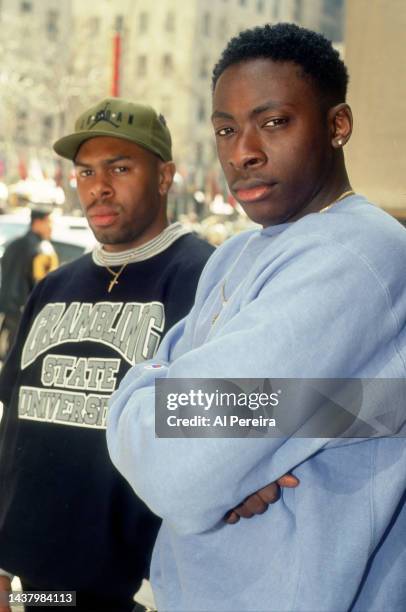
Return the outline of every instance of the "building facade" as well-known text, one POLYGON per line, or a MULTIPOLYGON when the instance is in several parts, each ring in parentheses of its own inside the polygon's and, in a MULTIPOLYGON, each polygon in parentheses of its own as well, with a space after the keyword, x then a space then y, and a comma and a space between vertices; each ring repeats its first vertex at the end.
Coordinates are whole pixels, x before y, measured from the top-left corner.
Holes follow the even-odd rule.
POLYGON ((69 44, 72 26, 71 0, 3 0, 0 5, 0 50, 2 59, 0 69, 0 180, 15 181, 29 174, 54 173, 55 166, 49 145, 55 135, 59 133, 64 119, 65 105, 64 86, 68 71, 70 49, 69 44))
POLYGON ((347 8, 346 27, 346 59, 350 74, 349 101, 353 109, 355 119, 353 135, 348 145, 347 156, 351 179, 355 187, 381 206, 391 211, 401 218, 406 219, 406 192, 404 179, 406 164, 406 124, 405 113, 406 83, 405 65, 406 47, 405 37, 406 25, 406 3, 402 0, 361 0, 353 1, 349 0, 347 8))

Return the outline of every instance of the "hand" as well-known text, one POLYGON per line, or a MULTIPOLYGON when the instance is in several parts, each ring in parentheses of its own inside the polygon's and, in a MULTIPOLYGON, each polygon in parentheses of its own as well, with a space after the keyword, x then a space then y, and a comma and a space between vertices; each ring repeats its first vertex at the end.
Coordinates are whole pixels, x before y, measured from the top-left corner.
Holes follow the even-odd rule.
MULTIPOLYGON (((7 593, 11 591, 11 583, 10 579, 6 576, 0 576, 0 596, 7 593)), ((11 612, 11 609, 8 604, 4 603, 6 602, 0 597, 0 612, 11 612)))
POLYGON ((236 524, 241 518, 250 518, 255 515, 264 513, 270 504, 274 503, 280 498, 280 487, 293 488, 297 487, 300 482, 296 477, 291 474, 286 474, 274 482, 273 482, 249 496, 240 504, 228 512, 224 517, 224 521, 229 524, 236 524))

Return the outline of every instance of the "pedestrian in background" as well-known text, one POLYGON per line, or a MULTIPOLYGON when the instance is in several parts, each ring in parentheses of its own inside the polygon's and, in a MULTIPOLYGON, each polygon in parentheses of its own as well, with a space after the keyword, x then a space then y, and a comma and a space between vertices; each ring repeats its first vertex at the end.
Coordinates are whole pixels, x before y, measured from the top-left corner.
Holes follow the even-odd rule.
POLYGON ((58 257, 50 240, 52 229, 51 210, 35 206, 31 211, 30 227, 26 234, 10 242, 6 248, 1 261, 0 314, 2 318, 0 333, 0 359, 4 360, 13 344, 23 310, 29 296, 35 285, 51 271, 58 267, 58 257))

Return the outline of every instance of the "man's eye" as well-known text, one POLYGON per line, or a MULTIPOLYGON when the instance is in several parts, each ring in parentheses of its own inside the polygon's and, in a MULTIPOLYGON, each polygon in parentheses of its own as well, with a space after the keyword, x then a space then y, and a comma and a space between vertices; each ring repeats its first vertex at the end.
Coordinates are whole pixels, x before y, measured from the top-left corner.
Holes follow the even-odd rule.
POLYGON ((83 169, 79 171, 77 169, 76 174, 76 176, 82 177, 86 177, 91 176, 92 172, 90 169, 83 169))
POLYGON ((116 174, 122 174, 128 171, 128 167, 124 166, 115 166, 117 167, 113 167, 113 172, 116 174))
POLYGON ((230 134, 234 132, 233 128, 229 127, 223 127, 225 128, 220 128, 216 130, 215 131, 216 136, 220 136, 220 137, 229 135, 230 134))
POLYGON ((264 124, 264 127, 277 127, 286 123, 287 123, 287 119, 285 118, 278 117, 267 120, 264 124))

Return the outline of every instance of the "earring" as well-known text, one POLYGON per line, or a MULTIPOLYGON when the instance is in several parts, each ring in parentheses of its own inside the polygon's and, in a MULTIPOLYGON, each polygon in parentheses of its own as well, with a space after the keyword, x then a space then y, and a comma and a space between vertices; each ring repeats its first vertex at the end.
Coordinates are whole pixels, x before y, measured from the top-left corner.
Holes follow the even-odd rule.
POLYGON ((343 144, 343 138, 342 140, 341 138, 337 140, 337 144, 340 146, 344 145, 343 144))

